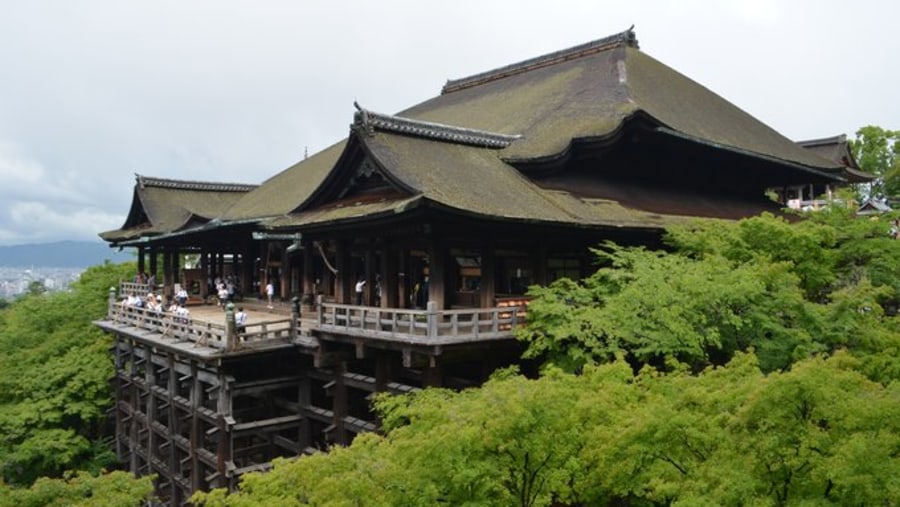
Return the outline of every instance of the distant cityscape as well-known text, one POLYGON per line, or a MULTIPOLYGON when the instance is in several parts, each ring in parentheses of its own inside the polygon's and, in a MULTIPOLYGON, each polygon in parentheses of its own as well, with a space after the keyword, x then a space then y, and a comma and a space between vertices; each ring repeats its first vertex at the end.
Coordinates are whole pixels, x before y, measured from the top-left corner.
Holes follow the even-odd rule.
POLYGON ((65 290, 84 272, 85 268, 18 267, 0 267, 0 299, 11 300, 28 291, 30 285, 36 281, 41 283, 49 291, 60 291, 65 290))

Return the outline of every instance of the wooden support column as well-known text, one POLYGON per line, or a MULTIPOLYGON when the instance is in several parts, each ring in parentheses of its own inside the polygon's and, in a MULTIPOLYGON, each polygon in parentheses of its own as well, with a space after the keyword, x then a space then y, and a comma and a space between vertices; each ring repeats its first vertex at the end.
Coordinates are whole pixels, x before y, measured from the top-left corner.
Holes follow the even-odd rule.
POLYGON ((371 243, 368 243, 364 255, 365 282, 363 304, 367 306, 376 306, 376 256, 371 243))
POLYGON ((311 428, 309 418, 304 415, 312 405, 312 390, 310 378, 305 374, 301 379, 298 386, 298 411, 302 418, 299 422, 298 429, 298 442, 300 449, 305 449, 311 446, 312 442, 311 435, 311 428))
MULTIPOLYGON (((169 369, 168 388, 168 425, 167 429, 168 445, 168 466, 170 474, 174 475, 179 469, 179 461, 177 457, 176 437, 179 431, 179 421, 176 403, 174 399, 178 391, 178 374, 176 371, 176 359, 174 353, 169 352, 166 357, 167 365, 169 369)), ((171 505, 177 505, 180 503, 180 489, 175 481, 170 479, 170 487, 171 505)))
POLYGON ((254 271, 255 257, 253 254, 252 243, 248 243, 244 248, 241 257, 241 263, 240 284, 243 297, 248 297, 252 295, 254 287, 254 271))
POLYGON ((280 244, 278 244, 281 257, 280 281, 279 283, 280 287, 279 296, 282 301, 286 301, 290 299, 291 295, 290 291, 292 286, 290 284, 292 267, 290 261, 290 257, 286 249, 280 244))
POLYGON ((429 241, 428 249, 429 263, 429 273, 428 300, 435 302, 437 309, 445 309, 448 301, 446 294, 447 291, 446 284, 450 283, 447 279, 447 250, 441 242, 434 238, 429 241))
POLYGON ((480 301, 481 308, 489 308, 495 306, 495 297, 496 289, 495 285, 496 275, 496 256, 492 247, 489 246, 482 249, 481 262, 480 301))
POLYGON ((532 251, 530 255, 531 259, 533 276, 532 283, 543 286, 547 285, 547 249, 543 247, 538 247, 532 251))
POLYGON ((146 251, 144 247, 138 247, 138 258, 137 262, 138 266, 137 267, 138 273, 145 273, 145 253, 146 251))
POLYGON ((172 264, 173 274, 176 283, 183 284, 183 282, 180 271, 181 270, 180 263, 180 256, 178 250, 176 250, 171 253, 172 257, 172 264))
POLYGON ((149 254, 150 255, 149 260, 149 266, 150 274, 154 276, 155 279, 158 275, 158 270, 157 261, 158 251, 155 247, 151 247, 149 254))
POLYGON ((312 249, 315 248, 310 244, 306 244, 302 252, 303 259, 302 274, 302 295, 308 295, 309 299, 305 299, 311 306, 315 298, 315 283, 313 269, 313 253, 312 249))
POLYGON ((154 422, 158 421, 156 395, 153 388, 156 384, 156 377, 155 366, 152 360, 153 352, 149 347, 145 349, 145 354, 144 358, 147 405, 146 410, 147 432, 148 430, 146 451, 148 464, 150 464, 152 471, 152 461, 158 445, 156 433, 153 429, 154 422))
POLYGON ((232 419, 232 407, 231 388, 229 380, 221 371, 218 376, 219 387, 218 391, 217 406, 218 417, 217 418, 218 439, 217 446, 217 471, 219 475, 218 480, 217 487, 226 487, 228 480, 227 476, 228 466, 233 460, 233 446, 232 435, 229 423, 232 419))
POLYGON ((334 435, 335 443, 339 445, 348 445, 349 443, 344 425, 344 419, 348 413, 348 394, 344 379, 344 375, 347 369, 345 361, 340 361, 334 368, 334 384, 332 388, 333 398, 333 415, 334 435))
POLYGON ((352 304, 354 284, 353 275, 351 268, 351 259, 349 245, 346 240, 338 240, 336 247, 336 258, 335 269, 338 271, 336 275, 336 291, 335 296, 336 302, 344 304, 352 304))
POLYGON ((402 307, 398 296, 399 292, 399 286, 403 281, 398 275, 399 254, 398 250, 389 246, 385 245, 381 252, 379 269, 380 275, 381 299, 380 306, 384 308, 398 308, 402 307))
POLYGON ((164 248, 163 254, 163 292, 167 298, 171 298, 173 294, 174 275, 172 269, 172 259, 169 250, 164 248))
POLYGON ((129 339, 128 344, 131 367, 130 376, 132 385, 130 391, 131 396, 129 402, 131 409, 131 419, 129 425, 129 446, 130 450, 129 469, 134 475, 139 475, 138 448, 140 447, 139 440, 139 429, 138 416, 140 412, 140 402, 141 394, 137 379, 139 373, 138 366, 138 358, 135 352, 135 345, 133 339, 129 339))
POLYGON ((431 360, 431 364, 422 371, 422 381, 423 387, 443 387, 443 377, 440 364, 432 356, 431 360))
POLYGON ((209 295, 208 290, 209 290, 207 282, 210 276, 211 271, 210 260, 210 254, 205 248, 201 252, 199 260, 201 271, 203 278, 200 283, 200 296, 205 302, 209 295))
POLYGON ((190 476, 190 482, 192 491, 196 491, 202 488, 204 478, 202 471, 202 467, 198 451, 202 446, 201 418, 199 414, 199 410, 202 405, 203 390, 200 381, 198 373, 198 366, 195 360, 190 363, 191 383, 191 389, 190 400, 191 406, 190 423, 191 427, 190 432, 190 455, 189 457, 191 465, 190 476))
POLYGON ((410 255, 408 249, 402 248, 399 253, 398 261, 399 259, 398 273, 396 281, 397 287, 397 308, 406 308, 411 307, 411 296, 410 292, 412 285, 410 269, 410 255))

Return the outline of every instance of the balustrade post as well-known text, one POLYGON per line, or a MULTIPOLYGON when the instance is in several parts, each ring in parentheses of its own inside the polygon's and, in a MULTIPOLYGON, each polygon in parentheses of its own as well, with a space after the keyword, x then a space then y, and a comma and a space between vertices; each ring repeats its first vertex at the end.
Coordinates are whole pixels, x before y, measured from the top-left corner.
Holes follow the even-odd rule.
POLYGON ((291 301, 291 312, 290 335, 291 340, 295 340, 298 338, 300 322, 300 299, 298 296, 294 296, 291 301))
POLYGON ((426 305, 427 338, 437 338, 438 334, 438 320, 440 315, 437 309, 437 302, 429 300, 426 305))
POLYGON ((323 295, 318 295, 316 299, 317 323, 318 326, 322 326, 323 322, 323 295))
POLYGON ((108 316, 114 316, 114 306, 116 303, 116 288, 110 286, 108 296, 108 316))
POLYGON ((236 326, 234 308, 234 303, 228 302, 225 308, 225 341, 226 339, 225 347, 226 351, 231 351, 235 349, 237 344, 236 335, 236 326))

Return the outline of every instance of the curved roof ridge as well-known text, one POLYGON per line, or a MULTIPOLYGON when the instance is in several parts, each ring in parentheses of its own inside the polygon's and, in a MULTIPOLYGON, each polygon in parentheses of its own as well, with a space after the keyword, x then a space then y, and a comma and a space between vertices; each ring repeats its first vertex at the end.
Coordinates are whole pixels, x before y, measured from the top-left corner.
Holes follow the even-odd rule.
POLYGON ((599 39, 501 67, 462 78, 447 81, 441 91, 441 95, 476 86, 488 82, 555 64, 564 61, 571 60, 603 51, 622 45, 639 48, 633 24, 628 30, 599 39))
POLYGON ((366 132, 371 133, 375 130, 385 131, 412 136, 475 146, 498 149, 507 147, 514 141, 521 138, 521 135, 511 135, 443 124, 378 113, 361 108, 358 104, 354 103, 358 110, 354 116, 354 126, 363 128, 366 132))
POLYGON ((846 134, 839 134, 839 135, 823 138, 796 141, 796 144, 805 147, 836 144, 843 143, 847 143, 847 138, 846 134))
POLYGON ((144 176, 139 174, 135 174, 138 187, 142 188, 149 187, 165 188, 181 190, 195 190, 206 191, 229 192, 247 192, 257 187, 259 185, 235 183, 211 182, 184 180, 179 180, 144 176))

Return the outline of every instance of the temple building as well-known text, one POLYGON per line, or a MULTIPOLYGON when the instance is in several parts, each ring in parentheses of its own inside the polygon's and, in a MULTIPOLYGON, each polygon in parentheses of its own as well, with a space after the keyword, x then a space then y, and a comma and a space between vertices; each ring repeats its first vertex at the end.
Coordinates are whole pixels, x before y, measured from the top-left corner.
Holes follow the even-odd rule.
POLYGON ((137 248, 140 270, 154 273, 167 297, 186 286, 198 304, 208 300, 208 278, 231 276, 250 306, 271 285, 284 313, 269 311, 271 322, 254 321, 241 333, 229 312, 208 322, 123 307, 111 293, 109 316, 96 324, 115 337, 117 453, 136 474, 157 474, 160 494, 173 505, 183 503, 193 490, 235 486, 242 473, 266 469, 274 457, 307 453, 350 442, 356 433, 378 429, 369 404, 373 392, 406 392, 435 385, 456 388, 480 385, 495 368, 520 362, 515 330, 527 317, 527 286, 587 275, 594 266, 589 249, 605 241, 657 247, 666 226, 697 217, 739 219, 782 208, 765 194, 773 189, 822 188, 848 181, 847 164, 790 140, 706 88, 642 52, 632 30, 447 83, 436 97, 394 114, 382 114, 357 104, 347 138, 253 186, 137 177, 131 210, 122 228, 100 234, 111 246, 137 248), (186 255, 198 261, 189 270, 179 264, 186 255))

